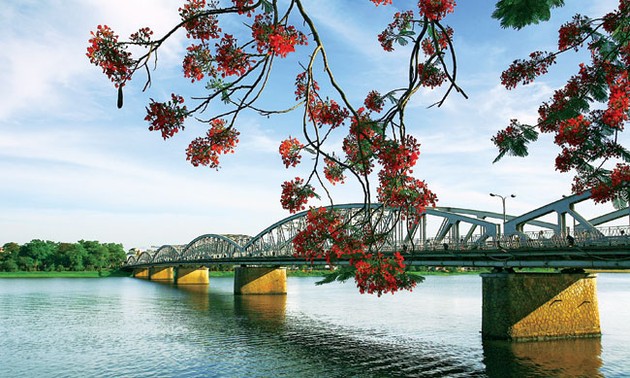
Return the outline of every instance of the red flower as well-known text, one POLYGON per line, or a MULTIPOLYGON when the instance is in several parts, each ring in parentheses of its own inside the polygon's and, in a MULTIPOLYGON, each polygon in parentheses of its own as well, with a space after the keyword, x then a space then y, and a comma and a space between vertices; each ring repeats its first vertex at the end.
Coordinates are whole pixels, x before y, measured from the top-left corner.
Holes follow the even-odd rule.
POLYGON ((529 60, 515 60, 506 71, 503 72, 501 76, 501 83, 508 89, 514 89, 520 81, 524 84, 530 84, 538 76, 547 73, 549 66, 555 63, 555 55, 547 52, 536 51, 531 53, 529 60))
POLYGON ((96 33, 91 31, 92 38, 89 40, 90 46, 88 46, 86 55, 92 64, 99 66, 102 68, 104 74, 114 83, 116 88, 124 85, 126 81, 130 80, 133 72, 132 67, 135 62, 131 59, 131 55, 124 46, 118 43, 118 35, 115 35, 111 28, 106 25, 98 25, 96 33))
POLYGON ((191 142, 187 150, 187 159, 194 166, 204 165, 213 168, 218 169, 219 165, 219 155, 223 154, 234 153, 234 149, 239 141, 238 138, 239 132, 233 128, 227 128, 225 119, 215 119, 211 121, 211 126, 205 137, 197 138, 191 142))
POLYGON ((206 14, 200 15, 207 10, 205 0, 187 0, 186 4, 179 8, 179 13, 181 18, 184 23, 184 27, 187 31, 187 37, 199 39, 203 41, 219 38, 219 34, 221 30, 218 25, 218 21, 214 15, 206 14))
POLYGON ((278 24, 274 24, 270 14, 256 16, 254 24, 252 26, 252 35, 257 44, 257 49, 259 53, 267 52, 268 54, 277 55, 284 58, 289 53, 295 51, 295 45, 307 45, 307 37, 301 32, 296 30, 294 26, 286 26, 278 24))
POLYGON ((152 98, 147 111, 147 115, 144 119, 152 124, 149 128, 150 131, 160 131, 164 139, 171 137, 181 129, 185 129, 183 123, 188 114, 186 106, 180 106, 184 101, 183 97, 171 94, 171 100, 165 103, 155 102, 152 98))
POLYGON ((343 173, 345 169, 341 165, 334 160, 325 157, 324 161, 326 165, 323 170, 325 175, 326 179, 334 185, 338 183, 343 184, 346 177, 343 173))
POLYGON ((247 54, 240 48, 236 46, 236 41, 231 34, 225 34, 220 43, 216 44, 217 50, 215 59, 217 63, 219 72, 221 72, 223 77, 232 75, 243 76, 250 68, 252 63, 248 54, 247 54))
POLYGON ((378 113, 378 112, 382 111, 384 103, 384 99, 381 96, 378 91, 372 90, 374 91, 369 92, 364 102, 364 104, 367 109, 378 113))
POLYGON ((420 0, 418 4, 420 11, 420 15, 426 17, 432 21, 438 21, 445 17, 448 13, 452 13, 456 4, 455 0, 420 0))
POLYGON ((312 185, 304 183, 303 179, 297 177, 291 181, 285 181, 282 185, 281 204, 284 209, 294 213, 305 209, 309 198, 312 198, 317 196, 312 185))
POLYGON ((297 166, 300 162, 301 156, 300 152, 304 145, 300 143, 298 139, 289 137, 281 142, 279 148, 279 152, 286 167, 293 166, 293 167, 297 166))
POLYGON ((378 40, 385 51, 394 51, 393 44, 394 42, 398 41, 402 33, 411 29, 413 17, 413 11, 410 10, 402 13, 398 12, 394 15, 394 21, 388 25, 386 29, 378 35, 378 40))
POLYGON ((330 125, 332 129, 341 125, 349 115, 349 111, 345 108, 343 108, 333 100, 327 100, 325 101, 317 100, 308 106, 307 113, 309 119, 319 126, 330 125))

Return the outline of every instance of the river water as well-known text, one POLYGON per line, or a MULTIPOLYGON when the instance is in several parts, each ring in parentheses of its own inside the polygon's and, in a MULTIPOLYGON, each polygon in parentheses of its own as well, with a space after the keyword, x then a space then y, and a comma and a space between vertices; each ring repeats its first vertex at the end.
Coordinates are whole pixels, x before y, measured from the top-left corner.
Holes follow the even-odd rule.
POLYGON ((601 338, 527 343, 482 342, 480 335, 481 319, 481 278, 475 275, 430 276, 414 291, 379 297, 359 294, 352 283, 314 286, 315 278, 289 278, 287 296, 233 296, 232 278, 211 278, 210 286, 179 287, 129 278, 85 279, 0 279, 0 377, 400 377, 630 377, 630 274, 599 274, 598 293, 603 334, 601 338))

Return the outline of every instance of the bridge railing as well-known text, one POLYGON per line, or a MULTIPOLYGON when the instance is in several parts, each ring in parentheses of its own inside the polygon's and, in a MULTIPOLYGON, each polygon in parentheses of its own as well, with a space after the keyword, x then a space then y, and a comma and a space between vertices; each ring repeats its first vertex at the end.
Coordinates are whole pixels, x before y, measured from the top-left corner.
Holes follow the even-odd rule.
MULTIPOLYGON (((607 246, 630 245, 630 226, 611 226, 609 227, 598 227, 596 232, 578 231, 575 235, 571 228, 568 233, 557 235, 552 230, 534 231, 525 232, 525 238, 515 235, 506 235, 493 239, 482 240, 483 235, 476 234, 466 241, 460 238, 445 237, 439 240, 434 239, 416 240, 404 249, 411 248, 416 251, 464 250, 506 249, 529 248, 535 249, 556 248, 575 246, 607 246)), ((388 251, 401 250, 403 245, 389 245, 384 249, 388 251)))

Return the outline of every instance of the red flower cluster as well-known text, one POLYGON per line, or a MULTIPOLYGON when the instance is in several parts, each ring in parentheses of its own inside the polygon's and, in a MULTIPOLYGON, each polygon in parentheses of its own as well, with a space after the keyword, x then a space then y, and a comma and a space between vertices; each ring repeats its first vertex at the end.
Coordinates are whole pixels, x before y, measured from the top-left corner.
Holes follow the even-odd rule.
POLYGON ((338 183, 343 184, 345 179, 344 171, 344 167, 332 159, 326 158, 324 159, 325 165, 323 171, 325 176, 328 181, 334 185, 338 183))
POLYGON ((331 128, 335 128, 341 125, 349 115, 349 111, 345 108, 342 108, 338 103, 333 100, 327 100, 326 101, 316 100, 308 104, 307 112, 308 118, 318 126, 320 127, 324 125, 330 125, 331 128))
POLYGON ((591 189, 591 198, 597 203, 602 203, 614 200, 618 192, 623 192, 627 193, 630 189, 630 165, 623 163, 619 163, 612 171, 610 175, 610 182, 603 181, 592 178, 589 180, 581 180, 578 178, 574 181, 573 190, 576 192, 581 192, 587 189, 591 189))
POLYGON ((295 236, 292 242, 295 252, 295 257, 301 257, 311 262, 315 259, 325 257, 328 264, 332 264, 343 255, 337 246, 334 253, 331 253, 331 241, 338 241, 346 237, 342 219, 336 211, 323 208, 312 209, 306 214, 306 227, 295 236))
POLYGON ((205 0, 187 0, 186 4, 179 8, 179 13, 182 21, 185 21, 184 26, 187 32, 187 37, 199 39, 203 41, 219 38, 219 34, 221 30, 218 25, 218 19, 214 16, 203 12, 207 11, 207 5, 205 0))
POLYGON ((193 140, 188 147, 186 151, 187 155, 187 159, 192 165, 196 167, 200 165, 208 166, 212 168, 218 169, 219 165, 219 155, 223 154, 234 153, 234 149, 239 141, 238 138, 239 132, 232 127, 226 128, 226 121, 222 119, 215 119, 211 121, 211 126, 205 137, 200 137, 193 140))
POLYGON ((307 37, 301 32, 296 30, 294 26, 286 26, 279 24, 274 24, 270 14, 264 15, 257 15, 252 26, 252 35, 257 45, 257 49, 259 53, 266 53, 279 56, 284 58, 289 53, 295 51, 295 45, 307 45, 307 37))
POLYGON ((135 62, 131 58, 131 54, 118 41, 119 36, 114 34, 113 30, 106 25, 98 25, 96 33, 92 31, 86 55, 89 59, 91 63, 102 68, 104 74, 114 83, 115 87, 124 86, 125 82, 131 79, 133 71, 131 68, 135 62))
POLYGON ((317 92, 320 88, 317 82, 310 77, 307 72, 303 72, 297 75, 295 83, 296 89, 295 93, 296 97, 296 100, 305 99, 308 91, 309 97, 308 103, 314 102, 317 96, 317 92))
POLYGON ((452 13, 456 4, 455 0, 419 0, 418 5, 420 12, 420 16, 424 16, 428 19, 434 21, 438 21, 445 17, 448 13, 452 13))
POLYGON ((624 122, 628 120, 628 112, 630 108, 630 82, 628 79, 628 71, 624 71, 614 80, 610 80, 609 87, 610 92, 609 96, 608 107, 603 114, 602 119, 605 124, 613 128, 620 130, 624 130, 624 122))
POLYGON ((137 32, 131 34, 130 37, 130 41, 140 44, 146 44, 150 43, 153 32, 150 28, 147 27, 139 29, 137 32))
POLYGON ((293 138, 289 137, 281 142, 279 148, 279 152, 281 156, 283 162, 287 168, 290 166, 296 167, 300 163, 301 157, 301 151, 304 146, 297 138, 293 138))
POLYGON ((555 138, 555 143, 559 145, 566 144, 570 146, 579 146, 586 142, 588 138, 590 130, 589 127, 591 122, 585 119, 582 114, 578 116, 561 122, 558 132, 555 138))
POLYGON ((184 77, 191 78, 191 82, 203 80, 206 71, 212 74, 216 74, 215 70, 211 64, 212 60, 212 57, 209 50, 203 45, 192 45, 186 48, 188 52, 184 58, 183 65, 184 77))
POLYGON ((291 181, 285 181, 282 185, 281 204, 284 209, 294 213, 305 209, 309 198, 312 198, 317 196, 312 186, 307 183, 305 184, 303 179, 297 177, 291 181))
MULTIPOLYGON (((503 130, 501 130, 491 139, 494 144, 501 150, 506 150, 506 144, 512 139, 516 138, 519 133, 513 126, 509 126, 503 130)), ((513 119, 511 121, 513 125, 518 120, 513 119)))
POLYGON ((237 9, 239 14, 245 14, 245 12, 248 17, 250 17, 253 10, 253 9, 249 8, 254 4, 254 0, 232 0, 232 1, 237 9))
POLYGON ((394 51, 393 43, 399 39, 401 34, 406 31, 411 29, 412 25, 413 15, 413 11, 410 10, 403 13, 398 12, 394 15, 394 19, 392 23, 388 24, 387 28, 382 32, 378 36, 378 40, 385 51, 394 51))
POLYGON ((563 50, 573 48, 577 51, 579 46, 582 44, 584 38, 583 33, 591 31, 587 19, 580 15, 575 15, 572 22, 565 23, 559 30, 559 35, 558 46, 559 50, 563 50))
POLYGON ((379 185, 377 189, 377 197, 380 202, 389 207, 398 208, 402 211, 403 217, 411 223, 417 223, 424 212, 427 206, 436 206, 437 196, 427 187, 426 183, 407 174, 392 174, 386 171, 379 171, 379 185))
POLYGON ((387 5, 392 4, 392 0, 371 0, 376 6, 383 5, 387 5))
POLYGON ((406 266, 404 262, 404 258, 399 252, 395 252, 393 257, 386 257, 380 252, 371 258, 359 261, 355 264, 356 271, 355 276, 355 280, 359 289, 360 293, 367 293, 371 294, 376 293, 379 297, 384 293, 393 293, 400 290, 407 290, 411 291, 416 285, 415 281, 405 274, 406 266))
POLYGON ((344 220, 339 213, 332 209, 319 208, 310 210, 306 216, 306 227, 294 237, 293 242, 296 257, 305 258, 308 262, 316 259, 325 258, 329 265, 335 265, 341 259, 347 260, 355 270, 355 281, 361 293, 375 293, 380 296, 384 293, 393 292, 403 289, 411 290, 415 286, 415 282, 405 275, 405 268, 404 257, 396 251, 391 258, 381 253, 369 253, 365 240, 375 238, 373 232, 358 229, 349 222, 344 220))
POLYGON ((242 49, 237 46, 236 41, 231 34, 225 34, 220 43, 216 44, 217 50, 215 59, 217 63, 219 72, 221 72, 222 77, 234 75, 241 76, 245 74, 250 68, 252 63, 248 54, 245 53, 242 49))
POLYGON ((147 114, 144 119, 152 124, 149 128, 150 131, 160 131, 164 139, 171 137, 181 129, 185 129, 183 123, 188 114, 186 106, 180 106, 184 101, 183 97, 171 94, 171 100, 164 103, 156 102, 152 99, 147 110, 147 114))
POLYGON ((367 114, 364 108, 357 109, 358 117, 352 117, 352 121, 348 135, 344 139, 342 147, 345 153, 349 165, 358 172, 365 175, 369 174, 372 170, 374 165, 374 157, 379 144, 383 137, 383 131, 376 122, 370 119, 369 111, 367 114))
POLYGON ((501 83, 508 89, 513 89, 521 82, 524 84, 528 84, 534 81, 536 77, 548 72, 548 67, 555 63, 555 55, 548 52, 535 51, 530 54, 530 60, 515 60, 506 71, 503 72, 501 76, 501 83))
POLYGON ((415 166, 420 154, 420 145, 414 137, 410 135, 407 135, 402 143, 392 140, 386 140, 379 144, 377 155, 379 162, 382 166, 382 170, 388 172, 393 175, 400 173, 412 173, 412 167, 415 166))
POLYGON ((418 75, 421 85, 425 87, 432 88, 440 87, 447 77, 445 73, 439 68, 434 64, 426 65, 421 62, 418 66, 418 75))
POLYGON ((365 100, 364 99, 364 104, 367 109, 378 113, 382 111, 384 104, 384 100, 381 96, 379 92, 378 92, 374 90, 369 92, 365 100))
POLYGON ((447 49, 449 45, 449 41, 452 39, 454 31, 451 27, 446 27, 446 33, 441 31, 437 32, 437 38, 425 38, 421 43, 422 49, 426 56, 433 56, 436 52, 436 46, 437 44, 438 51, 441 52, 447 49))

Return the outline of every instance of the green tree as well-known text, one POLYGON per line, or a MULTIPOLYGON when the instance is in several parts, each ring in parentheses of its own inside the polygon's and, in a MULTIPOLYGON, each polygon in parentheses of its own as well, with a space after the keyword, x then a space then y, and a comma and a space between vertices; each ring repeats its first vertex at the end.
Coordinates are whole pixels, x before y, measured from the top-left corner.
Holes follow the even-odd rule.
POLYGON ((37 239, 32 240, 32 241, 21 246, 20 251, 20 257, 30 258, 32 261, 32 270, 44 270, 49 266, 54 263, 54 259, 57 251, 57 247, 56 243, 49 241, 44 241, 37 239))
POLYGON ((119 268, 126 259, 126 254, 122 244, 111 243, 104 244, 108 250, 108 254, 107 267, 110 268, 119 268))
POLYGON ((19 256, 20 246, 16 243, 10 242, 6 243, 2 246, 3 251, 0 255, 0 271, 9 271, 9 272, 18 270, 17 260, 19 256))
POLYGON ((82 244, 78 243, 60 243, 58 250, 59 255, 59 259, 61 263, 66 269, 74 271, 81 271, 85 270, 84 262, 87 258, 88 254, 82 244))
POLYGON ((84 260, 85 270, 100 270, 107 266, 107 262, 109 257, 109 252, 108 248, 97 241, 90 241, 80 240, 79 243, 86 251, 87 255, 84 260))

